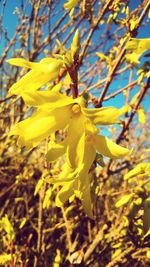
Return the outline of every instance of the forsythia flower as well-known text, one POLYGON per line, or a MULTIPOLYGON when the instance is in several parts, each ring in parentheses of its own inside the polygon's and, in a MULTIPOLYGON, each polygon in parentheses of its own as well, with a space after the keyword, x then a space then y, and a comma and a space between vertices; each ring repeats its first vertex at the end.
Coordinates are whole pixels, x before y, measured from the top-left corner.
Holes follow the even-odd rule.
POLYGON ((146 52, 149 48, 150 50, 150 38, 145 38, 141 39, 135 38, 131 38, 127 43, 125 48, 126 48, 127 52, 129 49, 132 53, 128 55, 127 53, 126 57, 127 61, 131 62, 132 63, 138 64, 140 63, 139 59, 145 51, 146 52))
MULTIPOLYGON (((50 183, 58 184, 63 185, 62 189, 59 192, 57 196, 56 201, 57 206, 60 206, 66 202, 70 197, 78 192, 80 196, 83 206, 88 216, 92 217, 91 199, 90 186, 90 182, 92 177, 92 173, 90 173, 90 169, 95 159, 96 155, 96 151, 105 156, 113 159, 117 158, 121 158, 128 154, 129 154, 129 150, 118 145, 113 142, 106 137, 102 136, 103 135, 98 135, 98 129, 94 125, 87 121, 85 131, 82 135, 80 140, 80 144, 78 146, 78 151, 76 151, 78 155, 76 159, 76 169, 67 163, 64 165, 63 170, 59 177, 57 178, 50 179, 50 183)), ((58 147, 56 144, 56 147, 50 148, 52 149, 48 152, 53 155, 53 160, 57 158, 58 154, 58 150, 63 153, 65 153, 65 148, 63 151, 62 146, 58 147)), ((74 152, 72 149, 72 157, 74 156, 74 152)), ((60 156, 61 152, 59 155, 60 156)))
POLYGON ((29 106, 37 107, 37 109, 30 118, 28 118, 16 124, 12 130, 9 135, 18 135, 19 137, 18 141, 21 146, 25 146, 29 149, 36 146, 44 139, 49 136, 54 132, 58 130, 63 129, 67 127, 68 131, 67 141, 68 147, 67 149, 69 160, 74 168, 75 164, 76 157, 78 157, 78 144, 80 141, 81 137, 85 130, 86 121, 89 120, 93 123, 102 125, 114 123, 118 122, 118 116, 122 115, 126 108, 121 109, 119 110, 113 107, 92 109, 85 108, 85 102, 83 96, 75 99, 63 95, 57 92, 43 91, 37 91, 35 92, 25 92, 22 96, 26 104, 29 106), (74 152, 72 156, 72 151, 74 152))
MULTIPOLYGON (((49 147, 46 157, 48 161, 54 161, 64 154, 66 155, 66 162, 59 177, 50 179, 50 183, 60 184, 62 187, 56 198, 56 205, 60 206, 74 194, 81 199, 84 208, 88 215, 92 218, 92 211, 91 206, 92 202, 90 189, 92 176, 91 168, 98 152, 100 157, 106 156, 113 159, 125 157, 130 151, 116 144, 106 137, 99 134, 96 125, 107 125, 119 123, 119 117, 128 111, 129 106, 125 106, 119 109, 113 107, 95 108, 91 109, 86 107, 86 101, 83 96, 73 99, 58 92, 61 88, 61 82, 54 87, 51 91, 36 91, 48 82, 55 80, 58 76, 61 68, 65 66, 71 68, 74 57, 78 56, 80 48, 80 39, 79 32, 76 30, 71 46, 70 50, 67 51, 61 47, 63 54, 56 57, 58 58, 48 58, 42 59, 39 63, 35 63, 19 58, 14 58, 6 61, 14 66, 20 66, 32 69, 26 74, 10 88, 9 93, 14 94, 21 95, 27 106, 34 107, 35 110, 30 117, 16 124, 9 134, 9 136, 14 135, 18 136, 18 144, 23 147, 24 145, 28 149, 35 147, 43 140, 59 130, 65 130, 66 137, 59 143, 50 140, 49 147)), ((78 2, 77 0, 71 0, 63 6, 67 9, 73 8, 78 2)))
POLYGON ((130 171, 125 175, 124 179, 127 180, 136 176, 145 177, 145 176, 149 176, 150 174, 150 162, 144 162, 146 163, 141 163, 136 166, 135 168, 130 171))
POLYGON ((27 91, 34 91, 38 89, 47 83, 47 82, 55 80, 58 76, 61 68, 63 64, 63 61, 58 59, 52 58, 46 58, 42 59, 39 63, 31 62, 21 58, 14 58, 7 60, 7 62, 13 65, 31 69, 28 73, 23 76, 20 80, 13 84, 9 90, 9 94, 14 94, 23 96, 22 95, 23 93, 27 91))
POLYGON ((68 0, 68 2, 64 4, 64 8, 67 10, 72 10, 70 9, 76 8, 74 7, 78 4, 79 0, 68 0))
POLYGON ((98 134, 98 130, 94 124, 106 125, 118 122, 118 117, 126 112, 127 107, 125 107, 118 109, 112 107, 104 108, 90 109, 85 107, 85 99, 81 97, 74 99, 57 92, 47 91, 33 91, 31 92, 27 91, 22 94, 24 100, 27 105, 37 108, 37 109, 32 116, 16 124, 9 135, 19 135, 18 142, 21 146, 25 146, 29 149, 36 146, 44 139, 60 129, 66 129, 67 135, 64 141, 55 144, 51 142, 46 156, 49 161, 57 160, 57 158, 66 153, 66 162, 65 167, 58 179, 52 179, 50 183, 59 183, 63 186, 56 198, 56 205, 59 206, 75 194, 80 195, 83 206, 88 215, 92 218, 90 186, 90 182, 92 178, 90 171, 90 169, 95 159, 97 150, 102 155, 113 159, 117 158, 121 158, 125 156, 129 153, 129 150, 118 145, 113 142, 106 137, 98 134))

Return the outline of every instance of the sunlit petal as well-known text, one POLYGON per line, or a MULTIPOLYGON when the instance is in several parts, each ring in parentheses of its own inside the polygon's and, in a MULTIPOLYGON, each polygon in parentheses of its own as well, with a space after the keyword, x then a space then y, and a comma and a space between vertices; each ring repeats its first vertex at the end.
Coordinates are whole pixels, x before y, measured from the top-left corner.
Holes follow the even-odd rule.
POLYGON ((67 141, 68 141, 66 138, 65 140, 59 143, 54 143, 50 142, 48 151, 46 155, 47 162, 48 161, 50 161, 51 162, 56 160, 66 152, 67 146, 67 141))
MULTIPOLYGON (((31 70, 26 74, 19 80, 11 86, 9 90, 9 94, 12 94, 21 95, 26 91, 34 91, 41 87, 48 82, 52 78, 49 73, 43 73, 41 76, 41 73, 37 71, 33 70, 31 70)), ((55 79, 57 77, 58 73, 55 73, 55 75, 53 75, 53 79, 55 79)))
POLYGON ((68 164, 74 168, 81 164, 82 160, 83 162, 84 148, 84 134, 85 136, 84 130, 85 124, 84 126, 85 119, 81 112, 80 114, 74 115, 70 121, 68 131, 68 139, 67 156, 67 160, 68 164))
POLYGON ((70 182, 63 186, 57 195, 56 198, 55 203, 56 201, 56 206, 61 207, 74 193, 75 188, 76 190, 76 181, 71 181, 73 182, 70 182))
POLYGON ((70 114, 68 108, 69 107, 62 107, 61 110, 61 117, 60 114, 60 110, 59 108, 48 112, 41 110, 36 111, 31 117, 20 122, 16 124, 12 130, 9 135, 17 135, 22 137, 22 146, 30 143, 32 147, 34 147, 38 145, 43 139, 47 137, 55 131, 61 129, 62 129, 67 126, 69 119, 70 121, 70 114))
MULTIPOLYGON (((39 91, 33 92, 33 91, 28 92, 30 91, 23 93, 22 96, 26 104, 29 106, 39 107, 43 109, 50 109, 58 107, 63 107, 68 105, 76 103, 75 102, 75 100, 70 97, 64 95, 58 92, 46 91, 39 91)), ((61 116, 61 113, 60 114, 61 116)))
POLYGON ((117 123, 119 122, 118 118, 122 115, 126 113, 128 111, 129 107, 128 105, 120 109, 118 109, 114 107, 108 107, 93 109, 86 108, 82 108, 82 110, 83 114, 92 120, 94 124, 107 125, 117 123))
POLYGON ((87 174, 86 178, 85 179, 85 184, 83 188, 82 189, 82 204, 85 211, 88 216, 93 219, 92 205, 91 192, 91 178, 92 178, 91 174, 87 174))
POLYGON ((61 61, 57 59, 52 58, 44 59, 39 62, 31 62, 22 58, 12 58, 5 61, 9 63, 9 64, 21 67, 33 69, 42 73, 46 72, 51 73, 57 71, 59 71, 62 65, 62 61, 61 61))
POLYGON ((101 154, 105 156, 113 159, 120 158, 121 158, 129 154, 131 152, 128 149, 121 146, 115 143, 108 138, 100 135, 96 136, 95 137, 95 147, 97 151, 101 154))

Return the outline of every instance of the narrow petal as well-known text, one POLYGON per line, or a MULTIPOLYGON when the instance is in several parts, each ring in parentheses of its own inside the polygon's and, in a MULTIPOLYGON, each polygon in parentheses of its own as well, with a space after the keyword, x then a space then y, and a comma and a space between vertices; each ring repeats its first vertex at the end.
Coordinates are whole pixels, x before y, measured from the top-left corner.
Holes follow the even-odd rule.
POLYGON ((31 62, 22 58, 12 58, 5 61, 9 63, 9 64, 21 67, 27 68, 34 69, 41 72, 41 73, 46 72, 54 72, 58 70, 59 71, 62 65, 62 61, 52 58, 46 59, 48 60, 44 59, 39 62, 31 62))
POLYGON ((93 109, 86 108, 82 108, 82 110, 83 114, 93 121, 93 123, 103 125, 107 125, 116 123, 120 122, 118 120, 119 117, 127 112, 129 108, 129 106, 127 105, 120 109, 118 109, 114 107, 108 107, 93 109))
POLYGON ((126 174, 124 178, 126 180, 134 177, 138 175, 139 177, 139 175, 143 176, 148 175, 146 176, 150 175, 150 162, 144 162, 146 163, 141 163, 139 164, 133 169, 126 174))
POLYGON ((36 146, 45 138, 57 130, 62 129, 66 126, 70 118, 70 113, 67 111, 69 111, 67 107, 63 107, 62 109, 61 107, 61 117, 60 114, 60 110, 59 108, 48 112, 42 110, 38 110, 29 118, 16 124, 14 128, 12 130, 9 135, 18 135, 21 137, 20 141, 21 139, 22 146, 26 146, 26 144, 31 144, 31 148, 36 146))
POLYGON ((83 163, 80 167, 79 176, 78 174, 79 185, 79 189, 82 195, 82 201, 85 211, 90 218, 93 218, 92 208, 91 191, 91 175, 89 172, 92 164, 95 158, 96 153, 94 148, 93 145, 86 140, 87 138, 85 140, 85 145, 84 154, 83 163))
POLYGON ((77 186, 75 185, 77 184, 76 181, 71 182, 68 183, 64 186, 63 186, 59 192, 56 197, 56 206, 61 207, 73 194, 74 196, 74 190, 75 190, 77 186))
POLYGON ((103 155, 110 158, 115 159, 124 157, 130 153, 130 151, 128 149, 121 146, 115 143, 108 138, 100 135, 97 135, 95 138, 95 147, 98 152, 103 155))
POLYGON ((48 151, 46 155, 46 160, 51 162, 56 160, 61 156, 64 154, 65 154, 67 147, 67 141, 68 141, 66 138, 65 140, 59 143, 51 143, 49 146, 49 147, 48 151))
POLYGON ((76 178, 78 174, 78 170, 76 169, 74 169, 70 168, 66 162, 63 166, 62 172, 61 172, 59 176, 55 178, 51 178, 48 180, 47 181, 48 183, 62 185, 68 184, 68 182, 70 182, 74 180, 76 179, 74 178, 76 178))
POLYGON ((6 62, 12 65, 26 68, 31 68, 32 62, 29 62, 29 61, 22 58, 13 58, 6 60, 6 62))
MULTIPOLYGON (((21 95, 26 91, 32 91, 32 92, 43 86, 45 84, 51 79, 50 75, 46 73, 41 74, 41 73, 34 70, 31 70, 26 74, 19 80, 11 86, 9 90, 9 94, 12 94, 21 95)), ((55 74, 55 78, 57 77, 55 74)))
POLYGON ((91 174, 88 174, 85 179, 85 184, 83 188, 82 189, 82 201, 83 207, 86 213, 89 217, 93 219, 92 205, 91 190, 91 174))
POLYGON ((63 107, 68 105, 73 104, 75 103, 75 99, 73 99, 70 97, 64 95, 58 92, 46 91, 39 91, 33 92, 33 91, 28 92, 30 91, 23 93, 22 96, 26 104, 26 105, 30 106, 39 107, 43 109, 50 109, 58 107, 63 107))
POLYGON ((67 157, 67 161, 69 165, 73 168, 78 167, 76 166, 80 165, 83 160, 84 150, 84 134, 85 136, 84 129, 84 123, 85 119, 83 115, 81 114, 77 115, 79 114, 73 116, 70 122, 68 130, 68 138, 67 157))

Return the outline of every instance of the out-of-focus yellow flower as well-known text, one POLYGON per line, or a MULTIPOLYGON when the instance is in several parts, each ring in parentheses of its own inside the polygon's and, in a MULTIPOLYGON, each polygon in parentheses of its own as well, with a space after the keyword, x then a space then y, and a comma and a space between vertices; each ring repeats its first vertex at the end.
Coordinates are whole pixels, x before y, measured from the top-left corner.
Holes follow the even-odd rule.
POLYGON ((79 0, 67 0, 69 1, 64 4, 64 8, 67 10, 72 10, 70 9, 76 8, 74 7, 78 4, 79 0))
POLYGON ((140 63, 139 59, 145 51, 146 52, 150 47, 150 38, 140 38, 142 39, 135 38, 131 38, 127 43, 125 48, 126 48, 127 51, 131 51, 132 52, 131 54, 127 54, 126 57, 127 61, 130 61, 128 62, 138 64, 140 63))
POLYGON ((135 168, 128 172, 124 177, 125 180, 127 180, 136 176, 145 177, 145 176, 149 176, 150 174, 150 162, 146 162, 138 164, 135 168))
POLYGON ((42 59, 39 63, 31 62, 21 58, 14 58, 7 60, 8 63, 13 65, 31 69, 31 70, 15 83, 13 84, 9 90, 9 94, 14 94, 23 96, 22 95, 23 93, 27 91, 34 91, 45 85, 47 83, 54 80, 58 77, 60 70, 63 64, 63 61, 58 59, 52 58, 46 58, 42 59))

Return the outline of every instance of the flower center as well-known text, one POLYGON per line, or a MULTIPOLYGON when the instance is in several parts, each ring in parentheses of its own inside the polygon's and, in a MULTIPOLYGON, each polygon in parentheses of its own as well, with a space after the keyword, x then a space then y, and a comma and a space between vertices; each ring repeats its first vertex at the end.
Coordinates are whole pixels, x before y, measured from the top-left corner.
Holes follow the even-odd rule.
POLYGON ((78 114, 81 110, 80 106, 77 104, 75 104, 72 106, 72 110, 74 114, 78 114))

